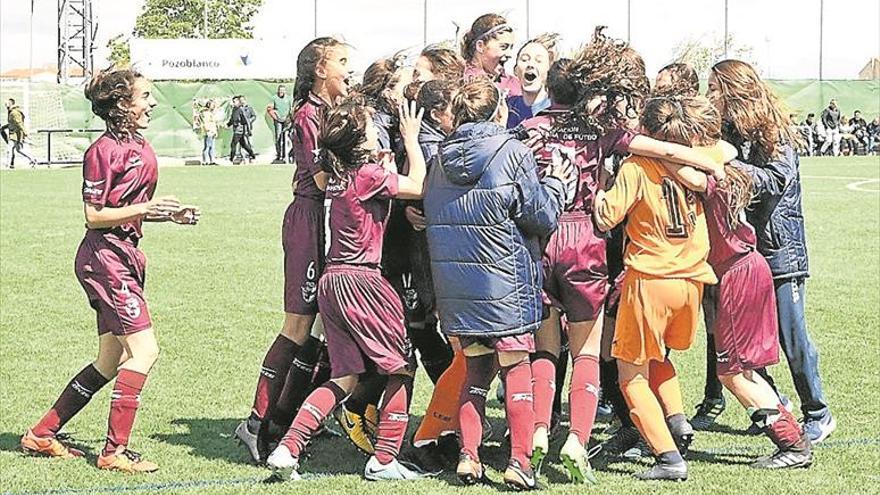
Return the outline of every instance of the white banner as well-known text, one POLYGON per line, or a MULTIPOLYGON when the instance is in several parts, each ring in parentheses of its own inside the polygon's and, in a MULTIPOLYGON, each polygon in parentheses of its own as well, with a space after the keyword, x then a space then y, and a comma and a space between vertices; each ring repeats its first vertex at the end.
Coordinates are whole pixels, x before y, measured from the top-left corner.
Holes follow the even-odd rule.
POLYGON ((276 41, 268 42, 251 39, 142 39, 134 38, 130 41, 132 66, 147 77, 154 80, 219 79, 292 79, 295 75, 295 61, 299 48, 288 43, 276 41))

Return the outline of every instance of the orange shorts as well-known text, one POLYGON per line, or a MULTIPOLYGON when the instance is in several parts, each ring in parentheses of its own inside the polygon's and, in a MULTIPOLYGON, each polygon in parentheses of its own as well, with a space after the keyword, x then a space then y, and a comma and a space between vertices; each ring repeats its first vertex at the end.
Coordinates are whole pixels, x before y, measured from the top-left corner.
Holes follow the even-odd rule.
POLYGON ((688 279, 677 279, 659 278, 628 269, 624 278, 612 347, 612 356, 629 363, 640 365, 652 359, 662 361, 666 358, 666 347, 677 350, 686 350, 692 345, 698 324, 703 288, 703 283, 688 279))

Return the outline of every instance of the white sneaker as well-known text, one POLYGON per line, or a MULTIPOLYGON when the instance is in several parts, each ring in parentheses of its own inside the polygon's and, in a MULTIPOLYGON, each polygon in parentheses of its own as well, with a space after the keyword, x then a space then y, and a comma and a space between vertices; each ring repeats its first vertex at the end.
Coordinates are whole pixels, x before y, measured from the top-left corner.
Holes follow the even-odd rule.
POLYGON ((580 442, 577 436, 570 433, 560 452, 560 457, 572 483, 579 484, 597 484, 597 480, 592 471, 585 448, 580 442))
POLYGON ((395 459, 391 462, 387 464, 382 465, 375 456, 371 456, 365 467, 364 474, 365 479, 371 481, 396 481, 425 479, 431 476, 431 474, 419 471, 414 467, 409 467, 395 459))
POLYGON ((283 476, 289 472, 288 479, 295 481, 301 480, 301 476, 298 472, 299 466, 298 459, 292 456, 287 447, 280 443, 268 458, 266 462, 267 466, 275 472, 283 476))
POLYGON ((257 435, 250 432, 247 427, 247 420, 240 423, 236 428, 234 434, 239 441, 239 443, 245 446, 256 463, 260 463, 260 458, 259 451, 257 447, 257 435))

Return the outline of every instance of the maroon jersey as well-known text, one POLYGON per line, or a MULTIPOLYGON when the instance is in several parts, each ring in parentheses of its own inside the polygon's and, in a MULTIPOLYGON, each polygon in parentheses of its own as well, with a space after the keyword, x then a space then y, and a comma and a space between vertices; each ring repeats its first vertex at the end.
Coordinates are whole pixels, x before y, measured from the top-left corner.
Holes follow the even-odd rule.
MULTIPOLYGON (((140 136, 126 139, 119 139, 107 131, 89 147, 84 156, 82 194, 83 201, 98 207, 120 208, 134 204, 147 202, 152 199, 158 181, 158 169, 156 156, 150 144, 140 136)), ((142 236, 142 220, 138 218, 127 223, 108 229, 95 229, 126 241, 136 244, 142 236)))
POLYGON ((536 160, 541 174, 550 165, 554 148, 563 153, 570 153, 575 156, 576 166, 579 171, 574 200, 566 206, 565 213, 578 212, 591 214, 598 183, 599 169, 605 159, 613 153, 627 154, 629 146, 636 134, 630 129, 614 129, 601 137, 577 123, 556 124, 555 120, 570 113, 568 107, 554 104, 534 117, 524 121, 522 125, 527 129, 535 128, 539 126, 548 127, 550 131, 543 148, 536 153, 536 160))
POLYGON ((295 178, 296 186, 294 193, 297 196, 323 200, 325 194, 317 186, 314 180, 314 175, 321 171, 319 167, 315 162, 315 151, 319 132, 320 118, 320 113, 326 105, 319 97, 310 93, 307 99, 294 115, 293 120, 293 140, 292 144, 296 166, 295 178))
POLYGON ((327 196, 331 200, 329 213, 330 243, 327 259, 328 264, 346 264, 379 266, 382 256, 383 238, 390 211, 391 199, 398 193, 398 175, 374 163, 369 163, 341 178, 332 178, 327 187, 327 196))
POLYGON ((710 246, 710 250, 707 262, 719 273, 725 270, 740 256, 756 249, 756 235, 753 227, 747 223, 743 213, 737 226, 732 229, 729 219, 729 209, 726 194, 717 188, 717 184, 714 178, 709 175, 707 183, 707 189, 702 195, 708 230, 710 246))

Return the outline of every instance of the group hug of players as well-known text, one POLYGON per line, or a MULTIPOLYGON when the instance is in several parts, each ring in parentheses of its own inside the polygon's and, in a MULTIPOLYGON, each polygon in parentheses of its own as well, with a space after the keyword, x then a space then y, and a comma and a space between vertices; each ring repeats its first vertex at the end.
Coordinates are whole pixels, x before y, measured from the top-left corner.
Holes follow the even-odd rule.
MULTIPOLYGON (((298 480, 305 450, 331 414, 356 446, 370 456, 363 473, 367 480, 410 480, 432 475, 427 469, 398 459, 408 425, 417 355, 436 388, 412 442, 418 450, 455 444, 458 479, 468 485, 486 480, 479 447, 489 434, 484 408, 492 379, 500 374, 511 450, 503 481, 513 489, 533 489, 558 419, 559 394, 571 354, 570 430, 558 455, 573 483, 597 483, 588 459, 596 453, 614 455, 643 439, 657 461, 640 479, 686 480, 686 457, 695 429, 685 416, 673 352, 691 347, 702 304, 709 321, 708 381, 721 383, 745 408, 756 432, 766 434, 777 450, 752 465, 764 469, 807 467, 814 461, 811 449, 836 427, 821 392, 816 351, 806 334, 803 299, 807 262, 794 131, 779 101, 748 63, 727 59, 711 68, 706 96, 699 95, 697 73, 684 63, 662 69, 651 89, 640 54, 599 30, 571 59, 560 57, 553 34, 529 40, 516 53, 515 76, 504 73, 514 45, 514 30, 501 15, 478 17, 462 40, 460 53, 444 47, 426 47, 412 67, 395 57, 372 63, 360 84, 352 84, 346 44, 330 37, 314 39, 299 53, 293 110, 294 198, 284 215, 285 320, 262 363, 251 414, 234 432, 255 460, 298 480), (788 359, 805 417, 800 423, 764 368, 777 362, 780 341, 788 359), (622 423, 614 437, 595 448, 588 445, 601 393, 622 423)), ((137 247, 144 220, 196 224, 201 211, 170 196, 153 198, 158 172, 155 154, 142 135, 155 104, 149 81, 132 70, 112 70, 97 75, 85 91, 95 113, 107 122, 107 131, 85 152, 82 193, 87 230, 76 256, 76 274, 98 316, 99 356, 70 381, 52 408, 20 440, 25 452, 67 458, 82 456, 57 433, 114 376, 106 444, 97 461, 99 469, 149 473, 159 467, 127 447, 141 392, 159 352, 143 290, 145 257, 137 247)), ((711 422, 724 406, 706 397, 700 413, 711 422)))

